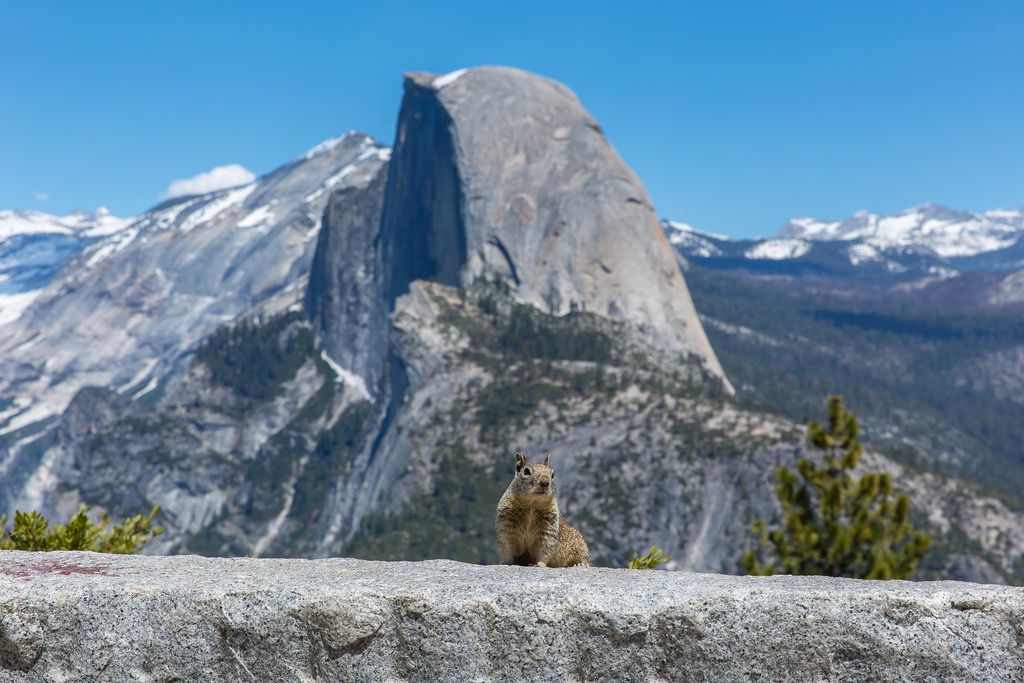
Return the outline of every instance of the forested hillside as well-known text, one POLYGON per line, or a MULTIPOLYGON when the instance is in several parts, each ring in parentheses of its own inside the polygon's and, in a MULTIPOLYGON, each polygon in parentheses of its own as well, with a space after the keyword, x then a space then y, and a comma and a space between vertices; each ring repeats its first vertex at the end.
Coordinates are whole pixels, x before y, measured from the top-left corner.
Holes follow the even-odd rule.
POLYGON ((817 414, 823 396, 838 392, 866 423, 865 437, 871 446, 912 467, 966 476, 1018 509, 1023 505, 1018 493, 1024 489, 1024 403, 1022 399, 1021 350, 1024 346, 1024 321, 1013 309, 946 309, 938 302, 862 288, 855 293, 834 283, 802 284, 787 278, 762 278, 692 267, 686 278, 711 340, 729 376, 742 393, 792 419, 805 422, 817 414))

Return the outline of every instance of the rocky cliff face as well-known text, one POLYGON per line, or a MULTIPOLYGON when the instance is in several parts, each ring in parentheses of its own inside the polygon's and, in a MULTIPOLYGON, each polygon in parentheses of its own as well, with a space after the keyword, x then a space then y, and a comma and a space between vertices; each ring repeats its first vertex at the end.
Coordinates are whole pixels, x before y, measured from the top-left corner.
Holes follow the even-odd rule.
POLYGON ((521 299, 559 316, 578 308, 626 322, 662 349, 699 356, 714 374, 724 377, 694 309, 684 281, 643 186, 621 160, 572 92, 555 81, 514 69, 486 67, 440 77, 422 73, 407 74, 380 232, 390 301, 405 292, 412 280, 432 278, 444 284, 470 286, 476 281, 497 278, 511 283, 521 299))
POLYGON ((733 577, 704 574, 588 568, 561 570, 515 567, 481 567, 452 562, 384 563, 349 560, 229 560, 194 557, 151 558, 80 553, 6 553, 0 551, 0 671, 10 679, 33 681, 112 679, 236 681, 241 680, 577 680, 1003 681, 1023 678, 1024 590, 954 582, 922 583, 862 581, 813 577, 733 577))
POLYGON ((362 379, 366 387, 376 396, 380 396, 388 356, 389 306, 384 287, 386 270, 380 251, 380 227, 388 170, 386 163, 379 168, 366 186, 346 188, 332 194, 327 206, 311 270, 306 305, 330 356, 341 366, 362 379))

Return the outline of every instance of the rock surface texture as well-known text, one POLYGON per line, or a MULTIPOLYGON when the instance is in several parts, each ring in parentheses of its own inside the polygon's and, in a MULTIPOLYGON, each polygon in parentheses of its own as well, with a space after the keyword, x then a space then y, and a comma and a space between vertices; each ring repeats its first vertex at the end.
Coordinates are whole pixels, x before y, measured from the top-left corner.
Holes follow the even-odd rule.
POLYGON ((932 583, 880 582, 804 577, 746 577, 598 568, 558 570, 461 564, 449 561, 386 563, 342 559, 288 560, 115 556, 86 553, 24 553, 0 551, 0 676, 6 680, 321 680, 631 680, 946 681, 1021 680, 1024 676, 1024 589, 950 582, 932 583))

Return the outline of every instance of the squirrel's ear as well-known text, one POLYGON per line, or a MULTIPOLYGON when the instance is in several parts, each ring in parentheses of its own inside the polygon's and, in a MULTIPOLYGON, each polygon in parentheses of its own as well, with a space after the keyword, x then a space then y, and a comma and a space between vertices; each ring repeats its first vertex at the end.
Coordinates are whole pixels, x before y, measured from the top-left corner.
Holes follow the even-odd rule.
POLYGON ((516 452, 516 470, 517 474, 527 463, 527 458, 520 452, 516 452))
POLYGON ((544 466, 548 466, 549 464, 550 456, 550 452, 545 459, 543 463, 544 466))

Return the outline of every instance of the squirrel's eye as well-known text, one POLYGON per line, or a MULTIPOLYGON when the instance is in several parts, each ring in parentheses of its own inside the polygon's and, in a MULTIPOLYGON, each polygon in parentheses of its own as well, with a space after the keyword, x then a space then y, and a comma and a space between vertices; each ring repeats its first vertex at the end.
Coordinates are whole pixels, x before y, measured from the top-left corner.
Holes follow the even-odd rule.
POLYGON ((523 476, 531 476, 531 472, 530 468, 524 468, 522 471, 523 476))

